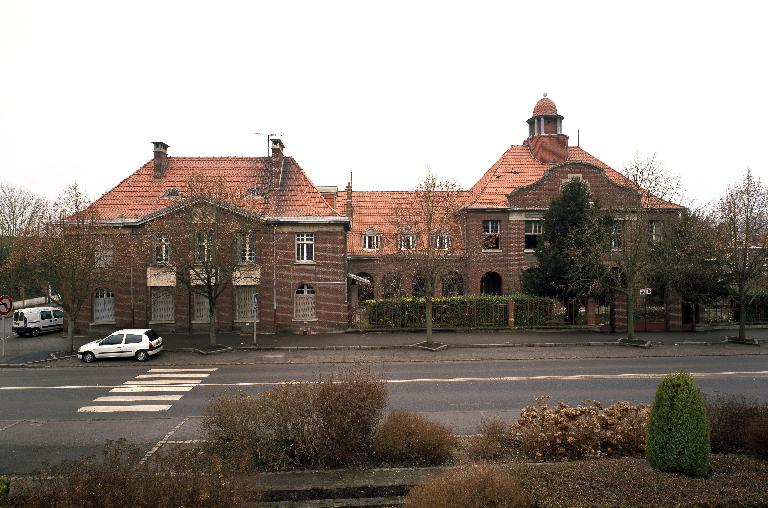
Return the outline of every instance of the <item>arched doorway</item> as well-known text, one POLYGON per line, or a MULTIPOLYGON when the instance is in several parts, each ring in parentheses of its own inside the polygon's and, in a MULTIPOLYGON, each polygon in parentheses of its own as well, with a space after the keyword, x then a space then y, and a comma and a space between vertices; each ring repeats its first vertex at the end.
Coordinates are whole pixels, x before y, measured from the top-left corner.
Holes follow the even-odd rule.
POLYGON ((384 275, 382 279, 382 294, 384 298, 390 298, 403 296, 403 279, 402 274, 395 272, 391 272, 384 275))
POLYGON ((460 296, 464 294, 463 285, 463 278, 458 272, 454 271, 455 272, 450 272, 444 275, 441 281, 442 296, 447 297, 456 296, 460 296))
POLYGON ((428 288, 427 290, 428 283, 426 275, 419 273, 414 275, 412 282, 412 296, 417 297, 427 297, 428 288))
POLYGON ((353 284, 357 286, 358 303, 361 304, 365 301, 374 299, 374 289, 373 276, 366 272, 360 272, 355 274, 357 276, 361 278, 365 279, 370 282, 367 284, 361 281, 355 280, 353 284))
POLYGON ((480 283, 480 290, 483 295, 502 295, 502 278, 497 272, 489 271, 482 276, 480 283))

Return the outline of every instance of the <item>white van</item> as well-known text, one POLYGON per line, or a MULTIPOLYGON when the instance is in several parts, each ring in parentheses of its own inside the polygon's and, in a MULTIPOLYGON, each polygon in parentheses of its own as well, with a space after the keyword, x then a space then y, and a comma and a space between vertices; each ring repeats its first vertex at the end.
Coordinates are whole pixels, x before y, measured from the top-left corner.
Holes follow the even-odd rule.
POLYGON ((20 336, 30 335, 37 336, 41 333, 63 330, 63 321, 64 315, 62 310, 56 307, 32 307, 16 310, 13 314, 12 331, 20 336))

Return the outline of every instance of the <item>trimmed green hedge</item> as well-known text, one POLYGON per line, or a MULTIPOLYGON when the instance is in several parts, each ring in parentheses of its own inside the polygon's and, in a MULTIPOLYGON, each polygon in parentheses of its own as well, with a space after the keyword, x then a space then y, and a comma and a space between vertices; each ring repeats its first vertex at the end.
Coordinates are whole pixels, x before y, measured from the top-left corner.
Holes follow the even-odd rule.
MULTIPOLYGON (((433 327, 441 328, 507 327, 509 318, 508 305, 510 301, 515 301, 515 326, 520 327, 540 326, 546 325, 551 318, 553 303, 549 298, 518 294, 501 296, 464 296, 433 298, 433 327)), ((424 328, 426 323, 426 298, 406 297, 364 301, 365 308, 366 324, 372 328, 424 328)))

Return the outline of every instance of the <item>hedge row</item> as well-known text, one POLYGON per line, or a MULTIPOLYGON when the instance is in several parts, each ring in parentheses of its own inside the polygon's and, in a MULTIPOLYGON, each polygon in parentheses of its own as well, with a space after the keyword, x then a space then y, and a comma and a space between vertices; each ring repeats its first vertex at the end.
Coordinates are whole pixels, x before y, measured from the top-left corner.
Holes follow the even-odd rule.
MULTIPOLYGON (((542 326, 548 324, 553 316, 554 302, 549 298, 517 294, 501 296, 465 296, 433 298, 433 326, 448 328, 508 327, 509 318, 509 301, 515 302, 515 326, 520 327, 542 326)), ((426 298, 406 297, 374 300, 369 300, 364 303, 365 307, 366 324, 373 328, 423 328, 426 323, 426 298)))

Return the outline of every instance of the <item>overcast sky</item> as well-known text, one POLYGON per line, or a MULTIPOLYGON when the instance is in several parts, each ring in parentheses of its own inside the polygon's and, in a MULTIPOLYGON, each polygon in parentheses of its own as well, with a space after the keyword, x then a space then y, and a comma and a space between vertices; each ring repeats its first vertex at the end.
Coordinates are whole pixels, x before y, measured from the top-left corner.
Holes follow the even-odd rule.
POLYGON ((573 146, 579 129, 581 147, 618 170, 637 153, 654 154, 680 176, 687 195, 701 203, 715 199, 749 167, 766 182, 768 174, 765 12, 760 3, 658 2, 320 2, 71 1, 1 0, 0 5, 0 177, 53 198, 75 180, 94 198, 118 184, 153 156, 151 141, 166 141, 171 156, 263 156, 267 140, 252 133, 276 132, 316 185, 346 185, 351 170, 356 190, 412 189, 424 175, 426 164, 441 178, 453 178, 468 188, 513 144, 521 144, 528 132, 526 121, 544 91, 555 102, 573 146))

